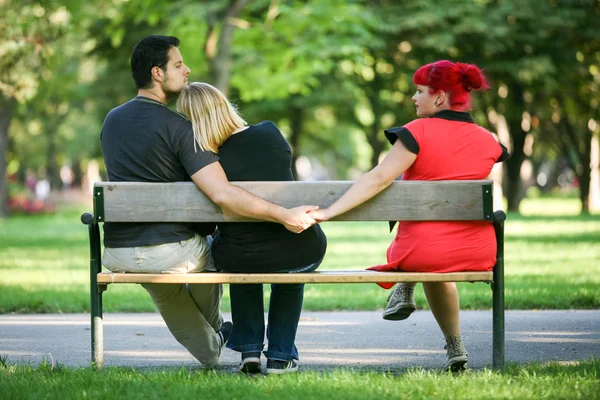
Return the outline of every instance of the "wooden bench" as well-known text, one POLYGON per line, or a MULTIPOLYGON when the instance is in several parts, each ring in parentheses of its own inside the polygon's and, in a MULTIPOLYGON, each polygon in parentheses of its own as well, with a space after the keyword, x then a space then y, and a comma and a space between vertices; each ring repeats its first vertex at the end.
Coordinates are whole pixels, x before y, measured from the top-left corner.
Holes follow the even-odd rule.
MULTIPOLYGON (((338 271, 321 271, 308 273, 248 273, 143 274, 102 272, 101 259, 101 240, 99 224, 105 222, 245 222, 252 220, 233 214, 224 212, 210 200, 191 182, 166 183, 104 182, 94 184, 93 213, 82 214, 81 221, 88 226, 90 242, 91 327, 92 361, 97 369, 102 369, 104 364, 102 295, 109 284, 132 283, 242 284, 247 283, 360 283, 393 282, 489 282, 493 291, 493 368, 503 369, 505 352, 504 335, 504 272, 503 257, 505 212, 499 211, 493 212, 492 180, 477 181, 398 181, 374 198, 353 210, 337 217, 333 221, 403 221, 484 220, 494 224, 497 242, 497 262, 492 272, 434 273, 377 272, 364 270, 338 271)), ((321 182, 240 182, 235 184, 271 202, 288 208, 301 205, 317 205, 325 208, 340 197, 353 183, 345 181, 321 182)))

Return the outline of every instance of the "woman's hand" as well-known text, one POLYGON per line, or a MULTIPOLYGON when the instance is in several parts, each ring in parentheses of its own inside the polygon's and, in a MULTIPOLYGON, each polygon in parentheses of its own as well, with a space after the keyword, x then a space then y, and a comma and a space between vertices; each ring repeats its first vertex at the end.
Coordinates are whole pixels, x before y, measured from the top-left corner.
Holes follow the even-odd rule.
POLYGON ((333 217, 333 216, 328 208, 323 208, 325 209, 319 209, 311 211, 308 214, 309 216, 318 222, 321 222, 326 221, 333 217))
POLYGON ((300 233, 307 229, 316 223, 315 219, 311 217, 309 212, 317 211, 318 206, 300 206, 290 209, 285 209, 285 214, 281 221, 285 228, 292 232, 296 233, 300 233))

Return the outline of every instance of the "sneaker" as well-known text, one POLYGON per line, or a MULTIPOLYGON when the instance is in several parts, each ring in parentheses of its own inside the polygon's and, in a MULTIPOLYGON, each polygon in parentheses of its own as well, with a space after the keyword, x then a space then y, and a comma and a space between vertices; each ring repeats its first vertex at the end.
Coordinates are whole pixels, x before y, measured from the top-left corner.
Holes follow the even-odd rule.
POLYGON ((228 321, 222 323, 221 328, 216 332, 218 336, 220 343, 220 347, 223 349, 226 345, 233 328, 233 326, 232 322, 228 321))
POLYGON ((462 340, 461 335, 456 335, 458 336, 453 336, 446 339, 447 344, 443 347, 446 349, 447 353, 448 360, 443 370, 454 372, 459 372, 463 371, 467 369, 468 354, 462 340))
POLYGON ((242 359, 241 363, 239 367, 239 371, 243 373, 250 374, 260 373, 261 369, 260 352, 246 352, 242 354, 242 359))
POLYGON ((285 361, 268 359, 267 362, 267 369, 266 374, 281 374, 294 373, 298 371, 298 363, 294 360, 285 361))
POLYGON ((217 354, 211 360, 202 362, 205 368, 210 369, 215 368, 219 364, 221 356, 226 345, 229 337, 231 333, 233 326, 232 322, 226 321, 228 322, 223 322, 220 329, 216 331, 217 339, 219 348, 217 354))
POLYGON ((399 320, 403 320, 409 317, 416 309, 416 304, 413 297, 414 293, 414 286, 409 286, 401 284, 398 284, 392 293, 388 297, 388 303, 385 308, 382 316, 384 320, 391 320, 395 321, 399 320))

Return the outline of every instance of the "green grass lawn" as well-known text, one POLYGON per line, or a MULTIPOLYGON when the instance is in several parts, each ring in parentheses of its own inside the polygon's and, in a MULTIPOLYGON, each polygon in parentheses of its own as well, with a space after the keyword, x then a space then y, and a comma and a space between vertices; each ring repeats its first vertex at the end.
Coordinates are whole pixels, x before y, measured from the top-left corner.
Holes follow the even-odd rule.
MULTIPOLYGON (((506 282, 506 308, 511 309, 590 309, 600 307, 600 215, 577 216, 578 205, 576 199, 546 199, 524 200, 522 209, 525 215, 509 214, 506 226, 505 262, 506 282)), ((89 311, 89 248, 86 227, 79 222, 80 215, 86 208, 71 208, 52 215, 34 216, 15 216, 0 222, 0 313, 64 313, 89 311)), ((387 223, 338 223, 322 224, 330 243, 321 269, 362 269, 385 261, 385 251, 393 236, 388 231, 387 223)), ((379 310, 385 305, 388 292, 373 284, 306 285, 305 310, 379 310)), ((104 297, 104 311, 154 311, 154 307, 145 291, 137 285, 113 285, 104 297)), ((462 309, 487 309, 491 307, 491 290, 487 284, 459 283, 462 309)), ((418 287, 416 299, 419 308, 427 308, 422 290, 418 287)), ((228 310, 228 297, 224 301, 224 310, 228 310)))
POLYGON ((37 367, 12 365, 6 362, 0 364, 0 386, 3 399, 105 399, 121 398, 132 399, 186 399, 190 398, 225 399, 313 399, 317 398, 340 399, 507 399, 600 399, 600 360, 591 360, 569 365, 509 365, 502 374, 486 370, 469 372, 459 375, 434 371, 412 370, 398 373, 380 372, 358 372, 350 370, 337 370, 325 372, 307 372, 285 376, 260 376, 249 378, 242 375, 210 371, 181 369, 154 371, 120 368, 110 368, 100 373, 87 368, 73 369, 52 366, 48 364, 37 367))

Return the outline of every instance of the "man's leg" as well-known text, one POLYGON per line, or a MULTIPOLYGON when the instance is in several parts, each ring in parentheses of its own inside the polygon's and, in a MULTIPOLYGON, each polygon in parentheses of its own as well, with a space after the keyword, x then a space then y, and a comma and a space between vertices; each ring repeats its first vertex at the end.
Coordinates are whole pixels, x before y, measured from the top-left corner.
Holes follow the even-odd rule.
MULTIPOLYGON (((150 294, 157 308, 174 337, 196 358, 207 367, 214 367, 218 362, 223 344, 221 336, 216 331, 221 327, 222 319, 219 308, 222 289, 221 285, 194 285, 190 288, 183 284, 144 284, 143 286, 150 294)), ((154 246, 127 248, 105 248, 103 263, 106 267, 115 272, 164 273, 183 273, 204 271, 209 264, 213 262, 210 253, 210 245, 205 238, 196 235, 189 240, 154 246)))
MULTIPOLYGON (((219 330, 223 322, 222 315, 220 311, 221 299, 223 292, 222 285, 188 284, 188 289, 199 310, 204 316, 208 322, 215 330, 219 330)), ((215 271, 215 263, 210 250, 212 239, 211 237, 202 238, 198 234, 186 248, 193 255, 194 259, 198 259, 198 265, 192 272, 208 271, 206 270, 215 271)))
POLYGON ((221 300, 223 292, 222 284, 188 284, 187 289, 198 309, 214 330, 219 330, 223 322, 223 318, 220 310, 221 300))
MULTIPOLYGON (((142 286, 147 290, 170 331, 179 343, 185 347, 195 358, 207 367, 214 367, 218 362, 222 345, 220 337, 198 308, 185 284, 143 284, 142 286)), ((208 286, 219 286, 217 285, 204 285, 208 286)))

